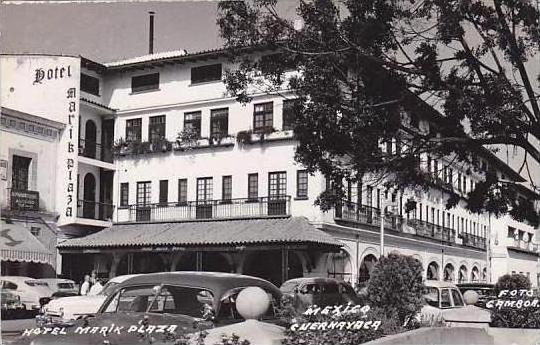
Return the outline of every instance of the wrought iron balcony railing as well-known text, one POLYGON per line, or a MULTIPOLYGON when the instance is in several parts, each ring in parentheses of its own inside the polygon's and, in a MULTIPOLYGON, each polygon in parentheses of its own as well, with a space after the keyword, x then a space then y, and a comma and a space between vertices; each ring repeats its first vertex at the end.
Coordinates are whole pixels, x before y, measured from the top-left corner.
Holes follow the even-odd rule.
POLYGON ((462 244, 465 246, 473 247, 475 248, 486 249, 486 238, 471 234, 467 233, 463 233, 459 234, 459 237, 462 238, 462 244))
POLYGON ((286 216, 290 215, 290 196, 279 196, 277 197, 261 197, 251 199, 247 198, 223 200, 213 200, 159 203, 138 205, 130 205, 126 207, 122 207, 118 209, 118 222, 147 222, 170 221, 197 220, 220 219, 245 218, 256 218, 282 216, 286 216))
POLYGON ((535 253, 539 253, 539 248, 538 244, 523 240, 524 239, 518 239, 513 241, 513 246, 511 246, 517 248, 530 252, 535 253))
POLYGON ((422 220, 415 219, 411 219, 407 221, 408 225, 414 228, 418 236, 430 238, 442 241, 448 243, 456 243, 455 230, 442 226, 432 223, 427 222, 422 220))
POLYGON ((79 155, 85 157, 99 160, 104 162, 113 163, 113 157, 112 148, 103 146, 102 144, 97 143, 83 139, 79 139, 79 155))
POLYGON ((77 205, 77 217, 81 218, 108 221, 112 220, 112 218, 114 207, 112 204, 98 202, 86 200, 78 200, 77 205))

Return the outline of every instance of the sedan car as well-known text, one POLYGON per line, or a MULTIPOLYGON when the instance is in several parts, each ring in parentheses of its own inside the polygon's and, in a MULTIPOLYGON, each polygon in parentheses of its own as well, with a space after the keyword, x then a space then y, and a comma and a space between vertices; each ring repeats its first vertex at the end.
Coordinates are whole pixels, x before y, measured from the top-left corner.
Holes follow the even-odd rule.
POLYGON ((36 311, 40 309, 42 305, 47 303, 50 299, 53 292, 46 282, 40 281, 33 278, 21 276, 4 276, 0 278, 1 288, 7 290, 16 295, 19 296, 21 303, 27 311, 36 311))
POLYGON ((80 318, 86 315, 95 314, 99 309, 105 299, 114 291, 116 286, 130 278, 138 276, 134 274, 132 275, 124 275, 115 277, 107 282, 101 292, 96 295, 74 296, 58 298, 51 301, 43 307, 43 314, 38 316, 36 319, 38 325, 53 324, 60 325, 68 323, 73 320, 80 318))
POLYGON ((487 302, 492 299, 496 297, 495 289, 494 288, 494 284, 486 283, 461 283, 457 285, 458 289, 460 290, 462 294, 466 294, 464 293, 471 290, 476 292, 479 296, 478 301, 474 304, 479 307, 484 308, 487 302))
POLYGON ((331 278, 297 278, 286 281, 281 285, 280 289, 284 295, 290 296, 293 300, 293 305, 296 310, 303 313, 309 306, 314 305, 321 307, 335 305, 346 304, 350 302, 354 303, 358 303, 358 298, 352 287, 346 282, 331 278))
POLYGON ((274 320, 277 306, 281 298, 281 291, 270 282, 262 279, 238 274, 206 272, 170 272, 139 275, 120 283, 106 299, 95 316, 74 321, 71 327, 64 327, 66 335, 39 335, 20 339, 22 343, 31 343, 35 345, 55 344, 72 345, 78 344, 91 345, 103 344, 105 339, 111 344, 136 344, 146 335, 153 337, 157 342, 166 340, 167 332, 186 333, 244 321, 236 309, 236 297, 244 288, 252 286, 259 287, 266 291, 272 304, 263 319, 274 320), (92 329, 106 332, 106 339, 103 334, 89 333, 92 329))
POLYGON ((20 297, 9 290, 1 288, 0 291, 1 313, 1 318, 6 319, 16 315, 21 312, 25 309, 20 300, 20 297))
POLYGON ((73 280, 58 278, 42 278, 37 280, 47 283, 49 287, 53 290, 53 297, 59 297, 74 296, 78 294, 78 290, 77 286, 73 280))
POLYGON ((491 319, 491 313, 473 305, 466 305, 462 294, 458 288, 453 283, 428 280, 425 283, 427 290, 425 297, 426 304, 421 310, 417 319, 422 323, 426 323, 441 322, 450 325, 469 327, 487 327, 491 319))

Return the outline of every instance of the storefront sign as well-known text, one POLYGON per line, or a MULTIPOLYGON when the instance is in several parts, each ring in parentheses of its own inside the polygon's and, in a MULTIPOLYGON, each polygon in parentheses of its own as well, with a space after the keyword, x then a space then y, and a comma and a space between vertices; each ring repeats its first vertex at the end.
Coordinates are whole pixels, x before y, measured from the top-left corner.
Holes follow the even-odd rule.
POLYGON ((35 191, 15 190, 11 190, 11 210, 24 210, 35 211, 39 210, 39 192, 35 191))
POLYGON ((75 149, 75 143, 77 139, 77 136, 74 132, 74 119, 78 118, 77 107, 77 90, 74 86, 66 90, 67 122, 68 126, 67 129, 67 152, 66 167, 67 171, 66 188, 66 202, 65 217, 74 217, 74 207, 76 213, 76 201, 77 195, 75 189, 75 181, 76 175, 75 164, 77 153, 75 149))

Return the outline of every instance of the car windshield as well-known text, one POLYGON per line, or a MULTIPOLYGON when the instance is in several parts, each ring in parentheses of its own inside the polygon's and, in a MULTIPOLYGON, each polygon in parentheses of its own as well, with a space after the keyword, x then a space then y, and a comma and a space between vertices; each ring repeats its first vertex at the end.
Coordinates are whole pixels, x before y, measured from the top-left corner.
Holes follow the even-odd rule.
POLYGON ((464 302, 462 298, 461 293, 456 289, 452 289, 451 291, 452 297, 454 304, 455 307, 460 307, 464 306, 464 302))
POLYGON ((38 281, 34 280, 28 280, 24 282, 29 286, 35 287, 38 286, 44 287, 48 287, 48 284, 45 282, 38 281))
POLYGON ((104 309, 104 313, 131 312, 135 312, 142 313, 147 312, 156 313, 179 314, 186 315, 197 318, 202 318, 205 310, 209 308, 213 308, 213 295, 211 291, 205 289, 179 286, 166 286, 145 286, 129 287, 117 292, 113 298, 108 302, 104 309))
POLYGON ((58 283, 58 288, 63 289, 72 289, 74 288, 74 284, 72 283, 62 282, 64 283, 58 283))
POLYGON ((114 288, 120 283, 110 281, 108 282, 107 282, 103 288, 97 295, 108 296, 114 291, 114 288))
POLYGON ((427 303, 428 304, 434 307, 439 307, 439 293, 438 289, 433 287, 429 287, 428 290, 428 292, 424 297, 427 303))

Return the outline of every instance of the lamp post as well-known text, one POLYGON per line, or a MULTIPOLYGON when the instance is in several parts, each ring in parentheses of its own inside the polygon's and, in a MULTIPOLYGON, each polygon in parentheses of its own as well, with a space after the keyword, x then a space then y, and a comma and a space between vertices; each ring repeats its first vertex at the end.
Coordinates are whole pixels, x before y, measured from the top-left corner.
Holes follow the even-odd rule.
POLYGON ((385 213, 384 211, 385 207, 385 202, 383 201, 381 206, 380 213, 380 258, 384 257, 384 231, 385 213))

